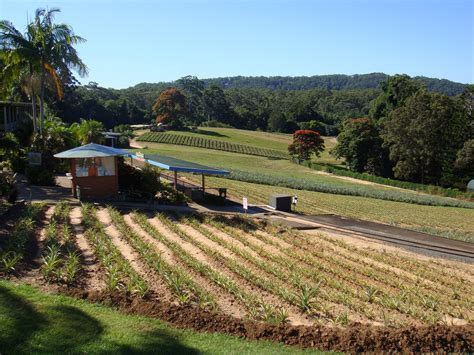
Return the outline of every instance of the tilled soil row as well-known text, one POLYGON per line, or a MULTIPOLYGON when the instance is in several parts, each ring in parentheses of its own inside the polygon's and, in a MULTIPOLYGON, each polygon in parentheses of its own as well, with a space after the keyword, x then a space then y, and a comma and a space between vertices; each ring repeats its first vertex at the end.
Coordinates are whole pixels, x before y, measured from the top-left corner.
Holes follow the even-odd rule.
POLYGON ((382 327, 359 324, 352 324, 345 328, 317 326, 307 326, 273 325, 242 320, 223 314, 213 313, 209 311, 195 306, 179 305, 135 298, 124 295, 116 295, 81 292, 74 295, 95 302, 114 305, 124 312, 160 318, 178 328, 189 328, 203 332, 218 332, 253 340, 267 340, 306 348, 350 352, 474 352, 474 324, 459 326, 433 325, 433 326, 394 328, 382 327))

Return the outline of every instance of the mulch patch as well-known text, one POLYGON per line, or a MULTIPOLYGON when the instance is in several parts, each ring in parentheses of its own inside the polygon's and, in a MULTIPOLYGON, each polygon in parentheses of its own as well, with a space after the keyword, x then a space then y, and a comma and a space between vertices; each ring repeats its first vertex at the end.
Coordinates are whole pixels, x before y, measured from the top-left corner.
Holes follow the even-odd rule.
POLYGON ((165 321, 178 328, 185 328, 205 332, 218 332, 252 340, 265 340, 283 343, 288 345, 325 350, 348 352, 402 352, 407 353, 430 352, 474 352, 474 324, 459 326, 436 325, 428 326, 411 326, 400 328, 393 328, 354 323, 345 328, 321 326, 306 326, 274 325, 238 319, 228 315, 216 313, 191 305, 179 305, 153 300, 141 299, 121 294, 89 293, 81 290, 67 292, 73 296, 91 301, 114 306, 126 313, 155 317, 165 321))

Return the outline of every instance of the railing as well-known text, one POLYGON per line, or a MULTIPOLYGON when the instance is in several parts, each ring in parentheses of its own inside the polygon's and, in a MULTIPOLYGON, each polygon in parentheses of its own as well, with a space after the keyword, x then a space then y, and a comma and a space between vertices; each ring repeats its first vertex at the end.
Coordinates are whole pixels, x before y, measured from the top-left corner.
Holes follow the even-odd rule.
MULTIPOLYGON (((186 181, 182 179, 178 178, 177 181, 177 189, 183 192, 187 195, 193 199, 206 199, 206 195, 210 196, 217 197, 224 200, 227 198, 227 188, 213 187, 205 187, 205 193, 203 196, 203 187, 199 185, 186 181), (209 193, 209 191, 214 191, 217 193, 209 193)), ((160 178, 168 181, 174 184, 174 176, 163 173, 160 173, 160 178)))

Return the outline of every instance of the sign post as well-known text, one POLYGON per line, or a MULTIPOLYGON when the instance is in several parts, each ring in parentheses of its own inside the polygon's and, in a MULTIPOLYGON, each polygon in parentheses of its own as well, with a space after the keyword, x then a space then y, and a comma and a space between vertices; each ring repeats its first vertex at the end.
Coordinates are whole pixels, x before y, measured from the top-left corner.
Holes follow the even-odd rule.
POLYGON ((245 212, 245 214, 247 214, 248 206, 248 201, 246 197, 243 197, 243 208, 245 212))
POLYGON ((298 197, 296 194, 294 197, 293 195, 292 203, 294 208, 294 212, 296 212, 296 208, 298 201, 298 197))
POLYGON ((28 155, 28 164, 34 166, 41 166, 42 164, 42 153, 38 152, 29 152, 28 155))

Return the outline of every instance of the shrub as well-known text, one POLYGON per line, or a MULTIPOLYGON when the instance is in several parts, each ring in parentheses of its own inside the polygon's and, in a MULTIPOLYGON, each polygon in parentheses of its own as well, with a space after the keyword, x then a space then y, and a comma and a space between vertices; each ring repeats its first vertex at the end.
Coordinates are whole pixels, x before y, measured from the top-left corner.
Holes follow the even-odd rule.
POLYGON ((203 127, 207 127, 224 128, 235 128, 231 126, 231 125, 217 121, 218 120, 209 120, 204 122, 200 125, 203 127))
POLYGON ((13 172, 6 167, 2 169, 2 163, 0 163, 0 197, 6 198, 8 202, 13 203, 16 199, 18 191, 15 185, 15 176, 13 172))
POLYGON ((154 199, 159 203, 182 204, 188 201, 188 199, 183 193, 176 191, 166 184, 161 183, 159 179, 160 174, 158 170, 147 163, 141 170, 124 163, 122 158, 119 162, 119 188, 138 198, 149 199, 154 199))
POLYGON ((55 180, 54 171, 51 169, 47 169, 43 166, 36 166, 28 165, 25 170, 26 177, 31 184, 45 186, 50 186, 55 185, 55 180))

